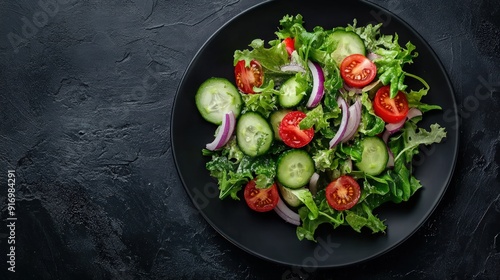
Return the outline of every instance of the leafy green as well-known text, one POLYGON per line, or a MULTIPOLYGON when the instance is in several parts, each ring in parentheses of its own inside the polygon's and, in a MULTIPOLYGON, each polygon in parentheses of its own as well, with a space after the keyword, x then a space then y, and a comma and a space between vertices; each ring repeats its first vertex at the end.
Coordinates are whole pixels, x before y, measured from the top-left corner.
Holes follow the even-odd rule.
POLYGON ((216 178, 217 180, 220 192, 219 197, 221 199, 223 199, 229 195, 234 199, 239 200, 237 195, 238 191, 242 188, 242 185, 246 183, 254 177, 250 170, 238 169, 238 165, 231 162, 227 157, 219 155, 214 153, 211 160, 206 163, 206 167, 212 177, 216 178))
POLYGON ((393 145, 392 140, 389 144, 393 153, 394 153, 395 157, 394 161, 397 162, 401 157, 405 163, 409 163, 412 159, 415 154, 418 154, 418 149, 420 145, 429 145, 435 143, 440 143, 442 139, 446 138, 446 132, 445 128, 436 123, 430 125, 430 131, 428 131, 423 128, 417 127, 415 123, 411 122, 406 122, 404 127, 401 136, 395 139, 393 145))
POLYGON ((430 88, 426 81, 420 77, 412 74, 406 73, 406 76, 408 76, 418 80, 419 81, 424 85, 424 87, 417 91, 412 90, 407 94, 407 98, 409 106, 415 108, 419 109, 422 113, 426 112, 430 110, 440 110, 442 109, 439 105, 422 103, 421 99, 426 95, 427 95, 430 88))
POLYGON ((308 218, 312 220, 316 219, 318 216, 319 212, 317 206, 314 201, 312 194, 308 189, 302 188, 300 189, 289 189, 290 193, 291 193, 297 197, 305 206, 309 211, 308 214, 308 218))
POLYGON ((318 150, 312 155, 313 161, 314 161, 316 170, 321 171, 323 171, 331 169, 336 169, 338 166, 338 158, 336 158, 335 153, 336 149, 321 149, 323 150, 318 150))
MULTIPOLYGON (((310 154, 314 162, 315 170, 319 177, 314 194, 306 188, 290 190, 302 203, 298 211, 302 224, 296 228, 297 239, 316 241, 315 232, 323 224, 333 227, 348 226, 357 232, 368 230, 374 233, 384 233, 386 229, 385 221, 377 216, 376 209, 384 203, 400 203, 409 200, 423 185, 413 174, 412 158, 419 153, 419 147, 441 142, 446 136, 446 130, 437 123, 430 125, 429 131, 416 125, 423 117, 417 117, 407 121, 400 131, 390 136, 387 144, 394 157, 394 165, 376 176, 365 174, 352 163, 362 161, 361 139, 366 136, 376 136, 384 132, 386 123, 374 113, 371 92, 342 92, 343 83, 338 65, 333 55, 338 45, 331 35, 336 30, 353 31, 361 37, 377 68, 377 78, 383 86, 389 84, 392 98, 399 91, 405 91, 410 107, 417 109, 424 113, 430 110, 440 110, 441 106, 425 103, 425 97, 431 88, 423 78, 404 71, 403 67, 418 57, 415 46, 410 42, 400 44, 398 34, 388 35, 381 33, 382 23, 358 26, 355 18, 352 24, 327 29, 317 26, 307 30, 302 15, 283 15, 275 38, 267 43, 261 39, 256 39, 251 42, 248 49, 234 51, 234 64, 243 59, 248 64, 255 59, 262 65, 265 74, 264 85, 254 89, 257 94, 242 94, 243 102, 242 114, 249 111, 258 113, 267 118, 274 111, 282 109, 278 101, 282 84, 293 76, 299 86, 298 91, 305 95, 302 102, 291 110, 305 111, 306 116, 299 124, 300 129, 314 128, 315 136, 309 144, 302 148, 310 154), (338 211, 329 206, 325 193, 326 186, 333 180, 345 174, 354 177, 361 185, 361 195, 357 204, 348 210, 338 211), (340 94, 349 104, 359 97, 362 104, 361 121, 356 134, 351 140, 342 142, 333 148, 328 147, 341 122, 341 110, 336 102, 340 94), (312 85, 312 77, 307 65, 308 59, 321 65, 325 75, 324 95, 321 103, 312 109, 304 106, 312 85), (295 50, 290 57, 282 40, 290 37, 295 38, 295 50), (409 91, 406 80, 409 76, 424 85, 421 89, 409 91), (306 70, 298 73, 281 71, 281 66, 295 64, 306 70)), ((267 188, 276 181, 277 157, 290 148, 281 141, 275 140, 266 154, 251 158, 242 152, 234 137, 221 149, 216 151, 202 150, 203 155, 210 158, 205 167, 217 181, 220 189, 220 200, 229 197, 239 200, 238 193, 248 181, 255 179, 257 188, 267 188)))
POLYGON ((290 60, 284 44, 277 44, 271 47, 266 48, 265 43, 262 39, 254 39, 249 45, 251 49, 240 50, 236 50, 234 54, 234 66, 241 60, 245 60, 245 66, 249 66, 251 61, 252 60, 256 60, 265 68, 271 70, 278 71, 281 66, 287 64, 290 60))
POLYGON ((337 108, 333 110, 324 111, 323 106, 320 104, 314 108, 306 113, 306 116, 299 124, 300 129, 308 129, 314 126, 315 132, 321 133, 323 137, 328 138, 332 138, 335 134, 332 129, 331 120, 337 118, 341 110, 337 108))
POLYGON ((379 117, 375 114, 373 109, 372 102, 369 98, 367 93, 362 93, 361 97, 361 101, 363 106, 362 112, 362 116, 359 128, 359 132, 365 135, 369 136, 373 136, 382 133, 385 127, 385 122, 379 117))
POLYGON ((272 156, 252 157, 243 154, 237 145, 235 138, 232 138, 224 147, 220 153, 210 152, 204 148, 203 153, 207 155, 211 154, 211 160, 206 163, 206 167, 212 177, 217 179, 220 192, 219 198, 223 199, 230 195, 234 199, 239 200, 237 194, 246 183, 255 178, 257 188, 266 188, 270 186, 274 183, 276 174, 276 163, 272 156))
POLYGON ((325 195, 325 191, 321 189, 317 194, 315 198, 315 203, 318 209, 318 215, 316 219, 311 219, 310 209, 304 206, 299 209, 299 213, 302 223, 296 230, 296 234, 299 240, 308 239, 306 240, 316 241, 314 234, 319 225, 324 224, 331 224, 335 229, 339 226, 344 224, 344 212, 334 210, 328 206, 325 195))
POLYGON ((257 112, 263 116, 267 118, 271 112, 277 109, 277 95, 280 93, 274 89, 274 82, 271 80, 266 87, 256 89, 255 92, 259 94, 241 94, 244 104, 244 108, 241 113, 244 113, 248 111, 257 112))
POLYGON ((372 213, 372 209, 367 204, 362 202, 357 204, 352 208, 345 211, 346 213, 345 219, 346 223, 352 227, 355 231, 360 232, 363 227, 367 227, 374 233, 380 232, 384 232, 387 226, 377 217, 372 213))

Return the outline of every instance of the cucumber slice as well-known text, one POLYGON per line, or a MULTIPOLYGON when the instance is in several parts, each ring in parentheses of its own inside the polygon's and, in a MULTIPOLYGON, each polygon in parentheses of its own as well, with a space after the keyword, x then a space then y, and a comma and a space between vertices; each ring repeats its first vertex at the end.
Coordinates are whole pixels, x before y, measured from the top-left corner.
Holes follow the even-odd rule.
POLYGON ((362 158, 360 162, 356 162, 355 164, 359 169, 365 173, 373 176, 378 175, 384 171, 388 162, 389 156, 386 145, 382 139, 376 136, 372 136, 370 137, 366 137, 361 140, 362 154, 362 158))
POLYGON ((280 123, 285 115, 293 110, 285 109, 280 109, 282 110, 273 111, 270 116, 270 122, 274 132, 274 136, 276 140, 282 140, 279 134, 279 127, 280 123))
POLYGON ((277 178, 280 183, 284 186, 293 189, 297 189, 303 187, 309 183, 309 181, 315 170, 314 162, 311 156, 304 150, 297 149, 294 149, 283 152, 280 156, 277 161, 277 178))
POLYGON ((280 93, 278 97, 278 101, 282 108, 290 108, 298 105, 303 98, 307 93, 301 89, 302 85, 297 81, 295 76, 285 81, 280 88, 280 93))
POLYGON ((352 54, 359 54, 366 55, 366 51, 364 43, 360 36, 354 32, 350 31, 341 30, 337 30, 330 34, 330 38, 336 46, 335 52, 334 50, 331 55, 334 60, 339 66, 343 59, 348 56, 352 54))
POLYGON ((280 184, 278 184, 279 190, 283 199, 289 206, 293 207, 297 207, 303 204, 303 202, 294 194, 293 194, 291 190, 287 188, 280 184))
POLYGON ((232 110, 236 118, 239 116, 243 102, 241 95, 233 84, 228 80, 224 78, 213 77, 204 81, 200 86, 195 96, 196 106, 203 118, 209 122, 219 125, 222 123, 222 119, 225 114, 232 110))
POLYGON ((236 137, 238 145, 242 151, 244 153, 249 156, 255 157, 266 153, 270 148, 274 138, 272 129, 270 125, 260 114, 253 112, 246 112, 239 117, 236 128, 236 137))

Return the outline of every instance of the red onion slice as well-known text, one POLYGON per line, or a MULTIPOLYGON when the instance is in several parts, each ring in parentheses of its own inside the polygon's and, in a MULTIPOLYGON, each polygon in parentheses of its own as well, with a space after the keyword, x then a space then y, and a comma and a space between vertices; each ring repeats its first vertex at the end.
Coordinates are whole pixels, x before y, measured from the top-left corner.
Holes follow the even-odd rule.
POLYGON ((386 165, 386 167, 390 168, 394 167, 394 155, 388 146, 387 147, 388 154, 389 156, 388 161, 386 165))
POLYGON ((316 195, 317 191, 317 183, 319 178, 319 174, 315 172, 314 172, 310 179, 309 184, 309 190, 313 196, 316 195))
POLYGON ((414 118, 412 117, 420 116, 422 115, 422 111, 418 110, 420 109, 414 107, 410 108, 408 112, 407 117, 408 120, 414 118))
POLYGON ((364 92, 370 92, 371 90, 380 88, 382 85, 381 81, 377 79, 377 80, 372 81, 371 83, 361 88, 354 87, 348 86, 344 81, 342 89, 349 92, 353 92, 357 94, 360 94, 364 92))
POLYGON ((288 64, 280 67, 280 70, 284 72, 300 72, 305 73, 306 71, 301 65, 295 64, 288 64))
POLYGON ((300 225, 300 215, 293 211, 283 202, 281 198, 279 198, 278 203, 274 210, 282 219, 289 223, 296 225, 300 225))
POLYGON ((236 119, 234 114, 231 110, 229 112, 225 114, 221 125, 213 142, 210 143, 206 145, 206 148, 213 151, 219 149, 225 145, 229 140, 234 131, 236 123, 236 119))
POLYGON ((382 83, 379 79, 376 79, 368 85, 362 88, 362 92, 366 92, 370 93, 371 92, 375 93, 383 84, 382 83))
POLYGON ((385 126, 386 130, 391 134, 392 134, 400 130, 404 125, 406 121, 406 118, 396 123, 387 123, 385 126))
POLYGON ((348 86, 344 81, 343 88, 349 92, 353 92, 357 94, 361 94, 363 92, 362 88, 359 88, 348 86))
POLYGON ((372 52, 370 52, 367 54, 367 58, 372 61, 381 57, 381 56, 372 52))
POLYGON ((356 133, 360 123, 361 119, 361 107, 362 105, 360 100, 356 99, 355 103, 350 106, 349 109, 349 114, 350 114, 345 134, 341 141, 342 142, 344 143, 350 140, 355 134, 356 133))
POLYGON ((317 106, 320 102, 324 94, 324 74, 322 69, 320 65, 317 63, 309 60, 308 62, 308 66, 312 74, 313 82, 313 88, 310 96, 306 104, 307 108, 313 108, 317 106))
POLYGON ((387 143, 389 138, 391 134, 387 129, 385 130, 384 131, 382 135, 382 140, 386 143, 387 143))
POLYGON ((422 112, 418 109, 413 107, 411 108, 410 108, 407 114, 406 118, 397 123, 389 123, 385 125, 386 131, 388 131, 390 135, 391 134, 398 132, 404 125, 406 121, 418 116, 422 116, 422 112))
POLYGON ((337 100, 337 102, 341 108, 342 113, 342 117, 340 125, 334 137, 330 140, 329 145, 330 148, 332 148, 338 144, 340 142, 344 135, 347 127, 349 116, 349 109, 347 104, 345 100, 340 96, 339 96, 337 100))

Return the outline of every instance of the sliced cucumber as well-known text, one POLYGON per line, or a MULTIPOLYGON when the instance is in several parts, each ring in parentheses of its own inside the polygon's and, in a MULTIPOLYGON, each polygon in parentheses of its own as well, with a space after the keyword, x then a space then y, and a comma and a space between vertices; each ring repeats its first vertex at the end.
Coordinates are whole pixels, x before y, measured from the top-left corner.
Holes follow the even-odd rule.
POLYGON ((359 54, 366 55, 366 51, 364 43, 360 36, 354 32, 350 31, 341 30, 337 30, 330 34, 330 38, 336 46, 335 52, 334 50, 331 55, 334 60, 339 66, 343 59, 348 56, 352 54, 359 54))
POLYGON ((287 109, 280 109, 282 110, 273 111, 270 116, 270 122, 274 132, 274 138, 281 141, 282 140, 279 134, 279 126, 284 116, 288 113, 292 111, 293 110, 287 109))
POLYGON ((361 142, 362 152, 362 158, 360 162, 356 162, 355 164, 359 169, 367 174, 372 175, 378 175, 384 171, 386 167, 389 157, 386 145, 382 139, 376 136, 369 137, 365 137, 361 142))
POLYGON ((260 114, 253 112, 246 112, 239 117, 236 128, 236 137, 238 145, 242 151, 244 153, 252 157, 264 154, 269 150, 273 141, 273 131, 270 125, 260 114))
POLYGON ((234 111, 233 112, 237 118, 240 113, 243 102, 240 94, 234 85, 228 80, 224 78, 213 77, 204 81, 200 86, 195 96, 196 105, 198 110, 204 119, 212 123, 219 125, 222 123, 222 119, 225 114, 230 111, 234 111))
POLYGON ((298 105, 303 98, 307 94, 303 89, 302 85, 297 81, 295 76, 290 78, 281 85, 280 89, 280 93, 278 99, 280 105, 285 108, 290 108, 298 105))
POLYGON ((303 187, 309 183, 309 181, 315 170, 314 162, 311 156, 304 150, 297 149, 293 149, 284 152, 280 156, 277 161, 277 178, 280 183, 284 186, 293 189, 303 187))
POLYGON ((293 207, 297 207, 303 204, 303 202, 289 189, 280 184, 278 184, 279 190, 283 199, 288 205, 293 207))

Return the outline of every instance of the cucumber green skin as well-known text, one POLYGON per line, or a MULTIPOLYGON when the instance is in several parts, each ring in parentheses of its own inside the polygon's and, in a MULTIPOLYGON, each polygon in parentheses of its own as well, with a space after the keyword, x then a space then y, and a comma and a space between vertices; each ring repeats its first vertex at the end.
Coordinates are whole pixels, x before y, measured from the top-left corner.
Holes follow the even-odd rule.
POLYGON ((272 112, 270 116, 270 122, 274 132, 274 136, 276 140, 282 140, 279 134, 279 127, 280 123, 285 115, 293 110, 287 109, 280 109, 282 110, 274 111, 272 112))
POLYGON ((362 156, 362 160, 355 163, 359 170, 367 174, 375 176, 383 172, 386 168, 389 157, 386 145, 380 137, 374 136, 366 137, 361 141, 361 145, 363 149, 362 156))
POLYGON ((283 199, 288 205, 293 207, 297 207, 303 204, 303 202, 287 188, 283 186, 280 184, 278 184, 278 187, 281 194, 281 196, 283 199))
POLYGON ((315 171, 315 167, 314 162, 312 158, 305 150, 297 149, 293 149, 284 152, 280 155, 277 161, 277 179, 282 185, 291 189, 297 189, 305 186, 308 184, 311 177, 315 171), (300 164, 299 168, 301 169, 298 174, 289 169, 296 168, 300 164))
POLYGON ((271 126, 264 117, 257 113, 253 112, 246 112, 240 116, 236 126, 236 135, 237 143, 242 152, 251 157, 259 156, 265 154, 270 148, 274 139, 274 134, 271 126))
POLYGON ((199 87, 195 96, 195 100, 197 108, 203 118, 209 122, 220 125, 225 114, 232 110, 236 118, 239 116, 243 102, 241 95, 234 85, 228 80, 224 78, 212 77, 204 81, 199 87), (220 103, 216 104, 211 103, 217 98, 220 103), (226 100, 221 100, 222 97, 226 100))
POLYGON ((278 97, 278 101, 281 107, 286 108, 290 108, 298 105, 302 100, 305 95, 305 92, 297 92, 298 83, 296 82, 295 77, 292 77, 288 79, 288 80, 284 82, 280 88, 280 94, 278 97))
POLYGON ((343 59, 348 56, 352 54, 359 54, 366 55, 366 49, 363 40, 355 32, 342 30, 335 30, 330 36, 337 46, 337 48, 331 54, 332 58, 336 61, 337 65, 340 65, 343 59))

